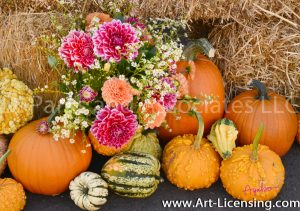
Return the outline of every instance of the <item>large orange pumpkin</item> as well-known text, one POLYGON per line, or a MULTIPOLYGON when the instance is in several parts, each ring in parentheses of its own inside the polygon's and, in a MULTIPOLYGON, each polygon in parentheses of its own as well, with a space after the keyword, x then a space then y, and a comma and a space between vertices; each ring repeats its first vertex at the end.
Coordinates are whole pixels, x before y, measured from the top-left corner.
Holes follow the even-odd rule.
POLYGON ((237 126, 239 133, 238 141, 240 145, 247 145, 251 143, 261 122, 265 125, 264 135, 263 136, 260 143, 263 145, 267 145, 272 150, 281 156, 285 155, 291 147, 295 139, 297 131, 297 116, 292 106, 284 97, 273 92, 267 92, 265 85, 256 80, 253 80, 252 85, 257 89, 244 92, 234 98, 229 105, 226 114, 226 118, 231 119, 237 126))
POLYGON ((70 182, 73 179, 79 174, 87 169, 90 163, 92 155, 92 151, 91 147, 86 148, 86 144, 90 144, 88 138, 84 139, 83 135, 80 131, 74 136, 75 143, 71 144, 69 139, 54 141, 53 136, 49 133, 43 135, 37 132, 37 128, 41 121, 44 121, 45 119, 34 121, 22 128, 14 135, 9 145, 11 153, 8 157, 8 165, 13 176, 18 181, 24 186, 24 188, 33 193, 47 195, 56 195, 62 193, 67 189, 70 182), (83 150, 87 151, 84 153, 81 151, 83 150))
MULTIPOLYGON (((225 94, 223 80, 220 72, 217 66, 203 54, 198 53, 193 61, 189 61, 185 60, 177 62, 177 73, 183 73, 188 82, 188 96, 199 99, 201 103, 196 105, 197 111, 202 115, 205 127, 205 133, 209 132, 210 127, 214 122, 222 117, 224 113, 224 104, 225 94)), ((188 113, 193 106, 191 102, 185 102, 179 100, 175 108, 175 112, 167 114, 166 119, 168 126, 168 128, 163 127, 159 128, 159 137, 167 142, 178 135, 187 134, 196 134, 198 129, 197 119, 188 113)))

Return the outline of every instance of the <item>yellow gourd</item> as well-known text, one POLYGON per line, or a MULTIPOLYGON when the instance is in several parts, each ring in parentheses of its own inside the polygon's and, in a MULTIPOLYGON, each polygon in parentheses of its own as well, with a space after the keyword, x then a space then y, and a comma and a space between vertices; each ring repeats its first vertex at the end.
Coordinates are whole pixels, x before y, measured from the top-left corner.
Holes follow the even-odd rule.
POLYGON ((222 162, 220 175, 223 185, 227 192, 235 198, 246 201, 259 200, 263 201, 270 200, 276 197, 280 191, 284 183, 285 171, 280 157, 274 152, 270 150, 267 146, 258 144, 263 132, 263 126, 261 125, 255 138, 253 144, 235 148, 230 159, 224 160, 222 162))
POLYGON ((204 127, 203 120, 199 113, 193 111, 192 113, 197 117, 199 124, 198 132, 197 136, 193 135, 185 135, 176 137, 167 144, 163 152, 163 158, 162 167, 169 181, 173 184, 180 188, 188 190, 193 190, 202 188, 206 188, 210 187, 213 183, 217 181, 219 177, 220 159, 218 153, 214 150, 212 146, 207 140, 203 138, 204 127))
POLYGON ((227 159, 231 156, 232 152, 232 150, 236 147, 236 143, 235 142, 237 138, 238 132, 235 125, 234 124, 231 120, 224 118, 219 120, 214 123, 211 129, 211 131, 207 138, 210 140, 217 151, 223 159, 227 159))
POLYGON ((17 78, 10 69, 5 68, 0 70, 0 134, 8 134, 16 132, 19 128, 26 124, 28 121, 32 119, 33 115, 33 103, 34 103, 32 91, 22 82, 16 79, 17 78))

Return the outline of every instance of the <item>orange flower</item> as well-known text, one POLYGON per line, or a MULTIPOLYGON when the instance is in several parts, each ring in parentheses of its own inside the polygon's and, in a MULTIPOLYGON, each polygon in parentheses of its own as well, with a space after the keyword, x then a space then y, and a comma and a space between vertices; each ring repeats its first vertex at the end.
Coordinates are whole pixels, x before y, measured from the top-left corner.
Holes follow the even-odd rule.
POLYGON ((104 82, 102 89, 101 87, 103 100, 107 103, 106 104, 112 107, 115 107, 119 105, 126 106, 133 100, 133 96, 135 93, 133 89, 130 84, 126 81, 125 80, 114 77, 104 82))
POLYGON ((88 31, 91 26, 92 22, 94 18, 98 18, 99 20, 98 24, 102 24, 106 22, 111 22, 113 20, 109 15, 104 13, 94 12, 95 13, 91 13, 87 15, 86 20, 86 31, 88 31))
POLYGON ((151 102, 149 103, 145 103, 142 108, 142 113, 143 117, 142 118, 145 125, 145 129, 149 129, 147 128, 153 129, 156 127, 160 127, 164 120, 165 120, 166 114, 165 108, 160 103, 155 101, 156 100, 151 100, 151 102))

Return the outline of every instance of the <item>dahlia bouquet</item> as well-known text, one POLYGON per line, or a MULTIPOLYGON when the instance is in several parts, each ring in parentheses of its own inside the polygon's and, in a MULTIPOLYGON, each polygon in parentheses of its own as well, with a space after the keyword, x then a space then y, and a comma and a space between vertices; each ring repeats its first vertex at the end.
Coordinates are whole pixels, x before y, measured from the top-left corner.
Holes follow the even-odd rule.
POLYGON ((58 53, 59 59, 68 67, 58 83, 61 91, 64 95, 59 101, 59 106, 49 118, 49 126, 55 140, 62 138, 70 138, 76 131, 81 130, 86 134, 89 132, 102 144, 110 147, 119 148, 128 143, 138 130, 144 130, 153 129, 162 125, 165 119, 166 113, 173 109, 178 99, 188 92, 184 75, 176 74, 176 62, 181 58, 183 50, 180 40, 185 27, 185 22, 166 19, 150 19, 144 22, 134 17, 124 17, 120 16, 113 18, 103 13, 94 13, 87 16, 84 26, 70 31, 61 41, 58 53))

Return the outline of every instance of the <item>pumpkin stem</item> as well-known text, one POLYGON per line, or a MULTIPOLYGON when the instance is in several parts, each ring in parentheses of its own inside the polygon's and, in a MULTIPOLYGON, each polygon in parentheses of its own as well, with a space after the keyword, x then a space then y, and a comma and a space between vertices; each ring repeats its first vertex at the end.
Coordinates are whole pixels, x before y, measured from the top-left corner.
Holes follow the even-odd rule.
POLYGON ((252 151, 251 160, 256 161, 258 160, 258 148, 259 142, 261 138, 263 133, 264 127, 263 123, 261 123, 254 139, 252 146, 252 151))
POLYGON ((269 100, 270 98, 267 92, 267 88, 266 87, 264 83, 263 85, 263 83, 259 81, 254 79, 251 83, 250 86, 254 87, 258 89, 258 94, 257 99, 262 100, 269 100))
POLYGON ((213 58, 215 55, 215 50, 209 41, 205 38, 199 38, 201 39, 194 40, 189 42, 185 48, 183 54, 189 61, 193 61, 197 60, 198 54, 204 54, 210 58, 213 58))
POLYGON ((5 154, 4 153, 0 159, 0 164, 5 160, 11 151, 9 150, 11 149, 8 149, 5 154))
POLYGON ((199 114, 200 113, 194 110, 191 110, 190 113, 195 116, 196 116, 198 123, 198 131, 193 145, 195 149, 199 149, 201 144, 201 141, 203 137, 204 129, 204 124, 202 116, 199 114))

